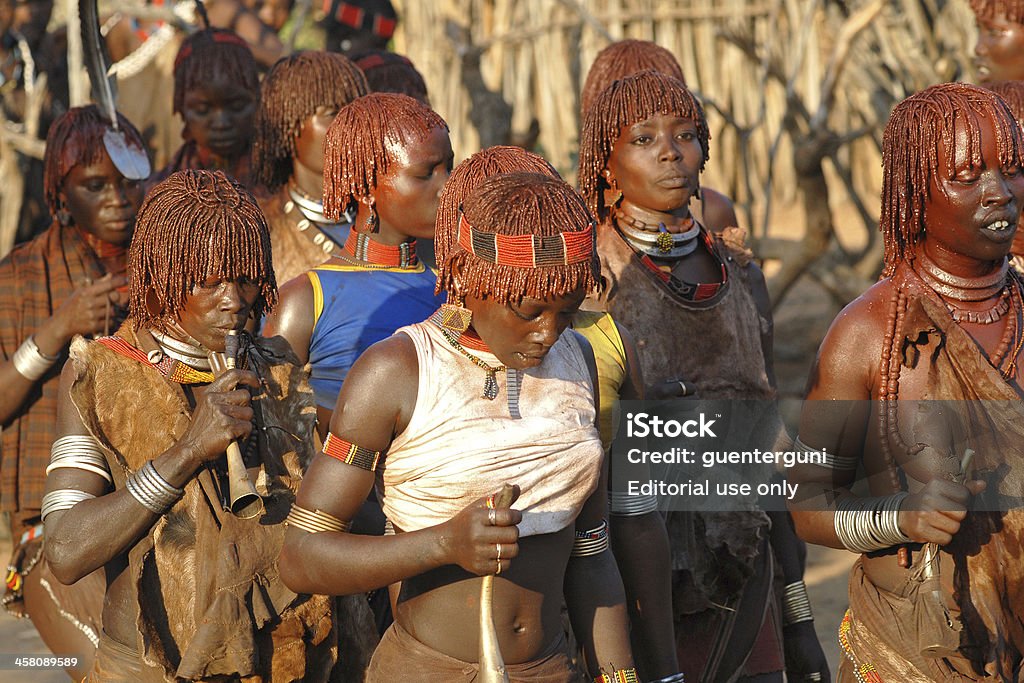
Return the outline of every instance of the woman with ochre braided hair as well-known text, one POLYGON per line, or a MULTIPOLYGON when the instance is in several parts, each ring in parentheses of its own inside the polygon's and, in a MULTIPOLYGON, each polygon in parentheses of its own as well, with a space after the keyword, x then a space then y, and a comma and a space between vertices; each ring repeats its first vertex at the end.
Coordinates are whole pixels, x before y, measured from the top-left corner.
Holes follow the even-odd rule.
MULTIPOLYGON (((680 81, 656 71, 646 71, 614 82, 595 99, 584 120, 578 177, 584 198, 599 220, 598 245, 605 282, 593 305, 608 311, 635 336, 646 382, 653 388, 676 384, 684 394, 694 389, 700 398, 771 401, 775 394, 772 370, 771 312, 761 272, 731 229, 715 235, 694 219, 687 204, 699 187, 699 175, 708 157, 709 132, 701 105, 680 81)), ((668 529, 672 542, 678 659, 688 678, 740 676, 760 680, 781 680, 783 667, 782 626, 786 637, 786 659, 792 676, 828 677, 827 666, 807 610, 778 615, 770 579, 774 547, 787 585, 804 596, 801 563, 790 522, 785 512, 767 514, 749 505, 748 509, 710 514, 675 512, 668 516, 668 529), (715 643, 725 643, 725 657, 711 656, 715 643), (730 551, 714 552, 724 544, 730 551)), ((772 433, 759 437, 759 448, 770 449, 789 444, 780 420, 774 420, 772 433)))
POLYGON ((250 186, 250 149, 260 90, 257 64, 246 42, 231 30, 208 28, 190 35, 182 44, 175 59, 173 111, 181 116, 184 123, 182 133, 183 143, 166 167, 154 176, 149 183, 154 184, 176 171, 186 169, 221 170, 245 185, 250 186))
POLYGON ((349 594, 402 581, 394 624, 384 636, 368 671, 368 681, 472 681, 479 675, 481 582, 474 577, 493 574, 493 622, 498 646, 511 681, 576 681, 578 676, 566 653, 560 614, 564 596, 590 672, 600 680, 635 681, 626 629, 626 610, 615 562, 607 551, 605 471, 596 421, 596 375, 588 343, 568 328, 587 291, 596 286, 599 272, 593 248, 593 222, 581 200, 564 182, 537 174, 514 174, 488 179, 466 198, 456 235, 439 235, 451 247, 438 276, 451 301, 425 321, 405 328, 369 349, 355 364, 340 394, 323 455, 315 460, 297 499, 281 560, 282 574, 294 589, 349 594), (368 537, 346 533, 344 528, 376 481, 394 536, 368 537), (494 493, 513 484, 513 508, 496 505, 494 493))
POLYGON ((263 78, 259 110, 256 117, 252 164, 253 181, 266 191, 257 197, 271 229, 275 275, 279 282, 284 283, 342 252, 353 219, 347 213, 336 220, 325 218, 322 200, 323 191, 324 141, 328 128, 341 108, 369 91, 361 70, 341 54, 317 51, 305 51, 280 59, 263 78))
POLYGON ((884 133, 880 227, 884 242, 884 277, 839 313, 824 340, 810 378, 800 422, 800 449, 826 450, 831 457, 822 465, 801 465, 790 472, 802 495, 791 507, 803 539, 860 554, 849 579, 850 607, 838 631, 844 658, 838 680, 931 681, 1019 681, 1024 663, 1024 634, 1020 629, 1024 514, 1018 505, 1024 485, 1024 423, 1021 406, 1024 360, 1024 281, 1006 262, 1024 200, 1024 137, 1006 103, 990 91, 960 83, 946 83, 918 92, 895 106, 884 133))
MULTIPOLYGON (((1024 81, 1018 80, 988 82, 985 87, 999 95, 1006 103, 1019 124, 1024 130, 1024 81)), ((1019 273, 1024 274, 1024 230, 1020 229, 1020 222, 1010 250, 1010 264, 1019 273)))
POLYGON ((1024 79, 1024 57, 1021 52, 1024 48, 1024 0, 969 0, 974 12, 978 28, 978 40, 975 47, 975 69, 980 82, 984 85, 995 81, 1024 79))
MULTIPOLYGON (((611 43, 600 51, 588 70, 581 94, 581 126, 589 109, 600 94, 615 81, 648 70, 654 70, 678 80, 685 85, 685 79, 680 64, 670 51, 650 41, 627 39, 611 43)), ((693 195, 697 202, 691 202, 691 211, 697 220, 709 230, 716 233, 739 224, 733 204, 729 197, 709 187, 702 187, 693 195)))
MULTIPOLYGON (((71 588, 56 581, 43 555, 44 537, 40 513, 50 449, 55 438, 60 366, 75 335, 102 335, 117 328, 127 312, 126 270, 128 246, 143 193, 141 181, 129 167, 118 168, 104 147, 104 137, 112 128, 98 108, 92 105, 70 109, 49 128, 44 164, 44 193, 54 220, 48 231, 17 247, 0 264, 0 364, 2 444, 0 448, 0 510, 10 514, 14 553, 7 567, 3 605, 14 614, 30 617, 51 652, 78 657, 78 663, 68 671, 79 679, 88 669, 98 640, 104 577, 96 571, 71 588)), ((145 155, 142 138, 130 121, 119 115, 117 124, 137 154, 145 155)))
POLYGON ((211 352, 227 352, 228 336, 275 303, 277 292, 271 265, 269 230, 252 195, 223 173, 189 169, 173 174, 146 194, 130 250, 130 317, 114 334, 88 342, 76 337, 61 377, 57 430, 42 508, 47 536, 46 556, 59 580, 68 584, 101 567, 107 580, 99 649, 88 683, 191 681, 326 681, 338 653, 330 601, 326 596, 297 595, 283 586, 277 570, 284 520, 314 448, 312 397, 304 372, 282 339, 253 338, 239 333, 238 366, 215 378, 211 352), (235 443, 264 506, 256 515, 237 516, 230 509, 225 452, 235 443))
MULTIPOLYGON (((672 683, 682 679, 677 663, 673 635, 669 550, 664 522, 654 507, 657 501, 649 498, 616 496, 613 492, 610 503, 609 529, 612 547, 623 581, 630 613, 632 645, 640 677, 653 683, 672 683)), ((615 424, 614 415, 619 399, 638 400, 643 398, 643 380, 636 348, 627 330, 616 323, 608 313, 580 310, 574 317, 570 327, 588 339, 594 354, 599 382, 600 407, 599 429, 606 454, 610 451, 615 424)), ((458 228, 463 200, 488 178, 509 173, 537 173, 560 179, 556 170, 542 157, 516 146, 495 146, 480 151, 459 164, 451 174, 439 201, 435 247, 438 262, 443 263, 452 249, 457 247, 458 228)))
POLYGON ((417 257, 416 239, 433 237, 438 198, 451 167, 453 157, 446 123, 436 113, 407 95, 372 93, 342 108, 327 132, 324 147, 323 210, 328 220, 339 220, 344 212, 352 212, 355 219, 342 253, 282 287, 280 309, 267 320, 265 333, 285 336, 301 360, 311 363, 311 382, 317 397, 320 432, 324 435, 339 392, 354 361, 368 346, 391 335, 398 327, 425 319, 443 300, 434 294, 435 276, 417 257))

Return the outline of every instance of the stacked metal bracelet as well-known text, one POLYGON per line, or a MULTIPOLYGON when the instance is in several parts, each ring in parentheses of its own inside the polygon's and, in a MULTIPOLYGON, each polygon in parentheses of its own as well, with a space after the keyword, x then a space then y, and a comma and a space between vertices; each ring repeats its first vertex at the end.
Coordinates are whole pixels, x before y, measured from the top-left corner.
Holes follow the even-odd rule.
POLYGON ((89 435, 68 435, 58 439, 52 444, 50 463, 44 472, 48 475, 55 470, 63 468, 78 469, 91 472, 103 478, 109 483, 113 482, 104 454, 95 438, 89 435))
POLYGON ((606 673, 602 673, 594 679, 595 683, 640 683, 636 668, 629 668, 616 670, 610 674, 606 673))
POLYGON ((648 683, 685 683, 685 678, 684 673, 680 672, 680 673, 673 674, 654 680, 653 680, 648 683))
POLYGON ((625 492, 610 491, 609 496, 609 505, 611 514, 618 516, 639 516, 656 510, 658 505, 658 500, 657 496, 647 495, 631 495, 625 492))
POLYGON ((48 493, 42 498, 40 518, 45 522, 46 517, 51 513, 70 509, 82 501, 92 499, 96 497, 95 495, 87 492, 75 489, 59 489, 48 493))
POLYGON ((786 585, 784 589, 782 602, 783 612, 783 625, 788 626, 803 622, 813 621, 813 616, 804 580, 800 580, 786 585))
POLYGON ((167 482, 156 470, 151 460, 148 461, 126 480, 126 486, 129 492, 141 505, 157 515, 161 515, 168 511, 184 494, 184 489, 178 489, 167 482))
POLYGON ((286 525, 292 526, 309 533, 332 532, 348 532, 352 523, 343 521, 332 515, 318 509, 311 511, 294 504, 285 521, 286 525))
POLYGON ((839 456, 822 449, 811 448, 801 441, 799 435, 794 441, 792 448, 793 452, 804 453, 822 454, 822 462, 818 463, 814 463, 821 467, 839 470, 856 470, 857 466, 857 458, 854 456, 839 456))
POLYGON ((18 348, 13 355, 12 362, 17 372, 30 381, 36 381, 44 376, 56 362, 60 356, 51 357, 42 353, 34 339, 34 335, 30 335, 18 348))
POLYGON ((608 549, 609 545, 608 534, 608 526, 606 520, 602 520, 599 526, 587 531, 577 531, 571 553, 571 557, 580 557, 596 555, 601 553, 608 549))
POLYGON ((874 498, 845 498, 838 503, 835 515, 835 530, 844 547, 856 553, 868 553, 910 542, 910 538, 903 533, 898 524, 898 516, 901 503, 909 494, 904 491, 889 496, 874 498))

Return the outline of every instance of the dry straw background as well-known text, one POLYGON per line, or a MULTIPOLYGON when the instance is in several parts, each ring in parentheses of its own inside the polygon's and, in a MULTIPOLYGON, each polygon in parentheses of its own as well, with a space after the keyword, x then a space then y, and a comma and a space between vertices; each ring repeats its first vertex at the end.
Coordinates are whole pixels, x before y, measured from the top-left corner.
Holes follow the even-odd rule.
POLYGON ((712 132, 711 161, 702 183, 725 192, 735 200, 741 225, 749 229, 760 256, 769 259, 770 287, 777 307, 801 274, 808 274, 839 302, 848 301, 878 275, 882 246, 876 236, 880 174, 880 137, 892 105, 929 84, 951 80, 970 80, 970 58, 977 32, 967 0, 436 0, 393 0, 402 18, 394 48, 412 58, 430 85, 433 106, 450 122, 457 160, 486 145, 537 138, 537 148, 569 178, 575 175, 579 94, 586 72, 598 51, 610 42, 627 37, 652 40, 672 51, 681 63, 689 85, 704 101, 712 132))

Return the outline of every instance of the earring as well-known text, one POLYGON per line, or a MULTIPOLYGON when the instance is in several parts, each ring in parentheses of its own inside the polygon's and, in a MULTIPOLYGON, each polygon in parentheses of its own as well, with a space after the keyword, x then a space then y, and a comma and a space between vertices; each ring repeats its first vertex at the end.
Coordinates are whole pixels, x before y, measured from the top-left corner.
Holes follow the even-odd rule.
POLYGON ((61 201, 58 205, 56 213, 56 218, 59 224, 63 227, 69 227, 72 223, 72 217, 61 201))
POLYGON ((379 233, 379 217, 372 203, 369 208, 370 213, 366 221, 366 232, 371 233, 379 233))
POLYGON ((623 198, 623 194, 616 181, 613 179, 609 181, 609 187, 605 194, 605 206, 609 208, 615 208, 623 198))
POLYGON ((472 312, 464 306, 464 296, 456 294, 454 302, 441 304, 439 311, 439 325, 455 334, 460 335, 466 331, 470 326, 472 318, 472 312))

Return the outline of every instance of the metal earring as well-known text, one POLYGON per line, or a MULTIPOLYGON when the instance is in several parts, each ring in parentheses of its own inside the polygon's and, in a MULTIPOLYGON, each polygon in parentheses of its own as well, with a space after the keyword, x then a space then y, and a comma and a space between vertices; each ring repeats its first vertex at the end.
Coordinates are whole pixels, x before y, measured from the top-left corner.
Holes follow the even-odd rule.
POLYGON ((366 222, 366 232, 371 233, 379 233, 379 217, 372 203, 369 208, 370 213, 366 222))

